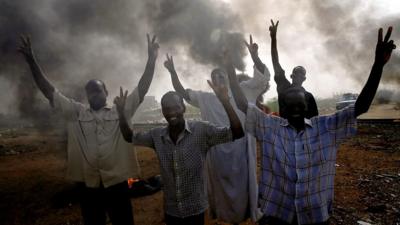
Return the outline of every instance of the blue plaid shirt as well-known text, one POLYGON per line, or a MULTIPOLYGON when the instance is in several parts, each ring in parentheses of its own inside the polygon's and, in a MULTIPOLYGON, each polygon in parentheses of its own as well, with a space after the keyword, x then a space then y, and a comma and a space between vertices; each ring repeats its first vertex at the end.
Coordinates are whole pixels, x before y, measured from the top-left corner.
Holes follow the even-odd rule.
POLYGON ((304 130, 298 133, 285 119, 268 115, 259 110, 256 106, 249 104, 246 120, 246 130, 255 136, 262 145, 262 173, 259 188, 259 204, 265 216, 272 216, 291 223, 296 216, 300 224, 309 224, 327 221, 332 211, 336 155, 339 144, 344 139, 355 135, 356 129, 356 120, 353 107, 349 107, 330 115, 313 117, 305 120, 306 126, 304 130))

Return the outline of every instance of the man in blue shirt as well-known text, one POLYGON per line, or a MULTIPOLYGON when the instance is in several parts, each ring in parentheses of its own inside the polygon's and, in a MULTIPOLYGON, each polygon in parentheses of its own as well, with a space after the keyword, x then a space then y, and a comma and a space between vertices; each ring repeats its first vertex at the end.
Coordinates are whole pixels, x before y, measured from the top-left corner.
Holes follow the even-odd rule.
POLYGON ((336 154, 338 146, 343 139, 348 138, 355 134, 356 128, 356 117, 368 111, 377 89, 381 78, 383 68, 390 58, 392 50, 396 47, 390 37, 392 28, 390 27, 383 40, 381 28, 379 31, 374 63, 369 77, 354 106, 346 108, 331 115, 317 116, 310 119, 306 117, 307 107, 304 89, 293 87, 288 89, 283 93, 282 97, 287 115, 286 119, 265 114, 255 106, 248 103, 241 90, 236 79, 235 71, 229 59, 225 61, 234 98, 239 109, 246 113, 246 131, 252 134, 261 142, 262 150, 262 173, 259 188, 259 204, 265 216, 259 222, 259 224, 280 225, 292 225, 297 224, 306 225, 324 225, 329 224, 329 218, 332 213, 336 154))

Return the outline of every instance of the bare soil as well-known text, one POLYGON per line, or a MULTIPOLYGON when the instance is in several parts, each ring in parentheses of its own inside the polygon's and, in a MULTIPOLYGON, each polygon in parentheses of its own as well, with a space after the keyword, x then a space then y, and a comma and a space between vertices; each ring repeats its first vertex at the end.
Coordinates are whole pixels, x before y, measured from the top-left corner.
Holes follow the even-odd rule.
MULTIPOLYGON (((39 131, 33 128, 25 129, 7 129, 0 131, 0 223, 7 225, 23 225, 27 224, 46 225, 75 225, 82 224, 79 206, 72 197, 64 204, 60 204, 60 192, 63 198, 74 184, 64 179, 66 156, 65 152, 66 142, 62 131, 52 129, 39 131)), ((390 124, 388 125, 360 125, 359 133, 356 137, 341 145, 337 161, 337 174, 335 180, 335 211, 331 221, 333 225, 357 224, 357 220, 373 224, 392 225, 400 225, 400 124, 390 124)), ((135 223, 139 225, 163 224, 163 214, 162 191, 153 195, 132 199, 135 223)), ((158 160, 153 151, 145 148, 137 148, 143 179, 159 174, 158 160)), ((223 223, 206 219, 208 225, 225 224, 223 223)), ((254 224, 248 221, 241 224, 254 224)))

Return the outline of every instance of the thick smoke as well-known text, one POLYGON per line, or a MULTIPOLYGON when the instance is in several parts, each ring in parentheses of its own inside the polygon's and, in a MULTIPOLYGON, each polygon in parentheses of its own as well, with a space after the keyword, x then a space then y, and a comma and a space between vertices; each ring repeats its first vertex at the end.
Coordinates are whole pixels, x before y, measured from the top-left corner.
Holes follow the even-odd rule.
MULTIPOLYGON (((3 91, 0 100, 7 103, 12 107, 4 109, 0 112, 18 114, 25 118, 30 117, 34 119, 50 113, 47 102, 35 86, 31 77, 29 69, 23 59, 16 51, 19 41, 19 34, 27 34, 31 36, 33 48, 39 62, 46 74, 55 86, 67 95, 81 101, 85 101, 84 91, 83 87, 87 80, 95 78, 104 80, 112 94, 121 84, 126 88, 134 88, 142 73, 147 59, 146 38, 146 33, 157 34, 162 47, 167 45, 187 48, 193 60, 206 65, 219 65, 222 48, 234 49, 231 53, 238 69, 244 69, 243 57, 245 53, 242 36, 238 31, 241 27, 240 18, 236 17, 226 5, 216 6, 212 0, 202 1, 172 1, 166 0, 153 2, 120 0, 111 1, 103 0, 92 1, 72 0, 67 1, 57 0, 34 1, 26 0, 0 0, 0 80, 13 86, 3 91), (8 91, 12 91, 12 95, 4 95, 8 91), (235 48, 231 46, 240 46, 235 48)), ((162 61, 161 55, 158 64, 162 61)))
POLYGON ((183 45, 187 46, 191 57, 200 63, 221 66, 223 52, 228 50, 231 57, 236 68, 240 70, 244 70, 245 66, 243 59, 246 53, 245 47, 243 44, 244 36, 239 31, 242 27, 241 20, 238 15, 234 14, 226 4, 212 0, 195 1, 179 0, 158 0, 147 4, 147 10, 155 12, 149 21, 155 33, 159 34, 161 43, 176 45, 183 45))
MULTIPOLYGON (((281 1, 273 0, 261 1, 249 3, 241 0, 232 0, 234 7, 240 14, 244 24, 246 32, 253 34, 261 47, 262 58, 273 73, 270 55, 270 40, 268 28, 270 19, 280 20, 278 31, 278 48, 281 63, 285 70, 287 78, 293 66, 302 65, 307 69, 307 79, 304 86, 318 97, 330 97, 332 93, 345 92, 359 92, 367 80, 374 58, 374 52, 379 27, 383 27, 385 33, 388 26, 393 26, 392 38, 397 44, 397 49, 393 52, 391 60, 385 67, 383 74, 381 85, 393 89, 399 89, 400 85, 400 31, 400 14, 388 9, 393 1, 354 0, 350 1, 324 0, 325 1, 313 0, 281 1)), ((267 92, 268 96, 273 97, 275 93, 267 92)))
MULTIPOLYGON (((400 16, 395 17, 379 19, 367 16, 372 9, 371 6, 367 8, 363 7, 362 1, 355 1, 340 4, 336 1, 313 1, 310 5, 310 19, 309 24, 313 29, 317 29, 323 37, 326 54, 332 56, 330 59, 325 61, 327 67, 340 65, 346 70, 347 76, 351 76, 358 81, 365 82, 374 58, 374 52, 370 50, 375 48, 377 37, 379 27, 383 27, 384 31, 383 35, 385 35, 388 26, 393 26, 394 30, 390 38, 396 41, 400 40, 400 16)), ((382 83, 400 85, 400 56, 399 51, 393 51, 391 60, 385 68, 384 74, 382 78, 382 83)))

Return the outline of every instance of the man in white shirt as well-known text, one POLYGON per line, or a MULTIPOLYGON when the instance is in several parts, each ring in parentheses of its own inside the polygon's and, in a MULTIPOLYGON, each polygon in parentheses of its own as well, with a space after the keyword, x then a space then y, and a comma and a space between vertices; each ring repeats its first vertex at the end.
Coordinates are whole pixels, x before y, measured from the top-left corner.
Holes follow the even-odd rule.
MULTIPOLYGON (((85 89, 89 106, 82 104, 64 96, 49 82, 36 61, 31 46, 30 39, 26 37, 21 37, 22 44, 19 49, 31 69, 32 75, 38 87, 53 107, 60 111, 67 123, 68 135, 68 147, 67 178, 78 183, 81 188, 80 200, 83 219, 85 225, 92 225, 106 224, 106 213, 114 225, 134 225, 131 203, 128 194, 127 178, 138 177, 140 172, 136 154, 131 145, 124 140, 119 129, 118 114, 115 106, 109 108, 106 103, 108 92, 103 81, 94 79, 87 82, 85 89)), ((147 34, 148 48, 148 59, 145 70, 137 86, 128 97, 127 106, 125 111, 127 118, 131 118, 146 94, 153 78, 155 63, 157 58, 159 45, 155 41, 155 36, 151 39, 147 34)))
MULTIPOLYGON (((208 152, 206 160, 206 171, 209 203, 211 216, 230 223, 239 223, 250 217, 253 221, 257 221, 261 214, 257 206, 258 193, 256 171, 256 142, 253 136, 248 135, 233 142, 222 144, 215 146, 208 152)), ((180 82, 174 67, 173 58, 167 55, 167 60, 164 64, 170 73, 173 85, 176 91, 181 94, 188 103, 200 109, 202 120, 210 122, 219 126, 228 126, 229 122, 228 117, 223 108, 220 102, 214 93, 185 89, 180 82)), ((258 45, 252 41, 252 37, 250 35, 250 43, 246 43, 254 63, 254 76, 250 79, 244 81, 240 83, 241 87, 245 93, 250 102, 255 102, 258 96, 263 93, 268 89, 270 76, 268 69, 261 61, 258 56, 258 45)), ((228 80, 224 71, 220 69, 214 69, 211 74, 212 79, 218 81, 228 87, 229 85, 228 80)), ((237 107, 231 95, 229 87, 229 91, 230 101, 243 126, 245 116, 237 107)))

